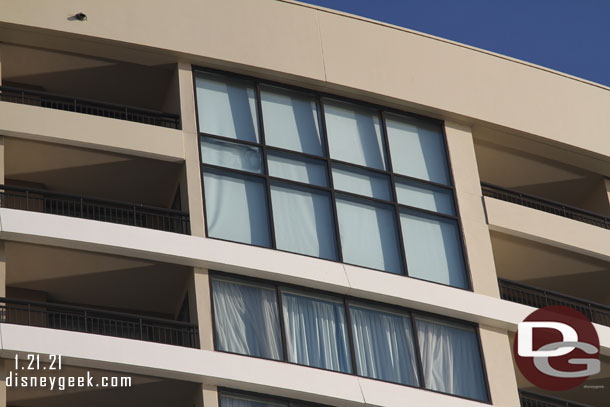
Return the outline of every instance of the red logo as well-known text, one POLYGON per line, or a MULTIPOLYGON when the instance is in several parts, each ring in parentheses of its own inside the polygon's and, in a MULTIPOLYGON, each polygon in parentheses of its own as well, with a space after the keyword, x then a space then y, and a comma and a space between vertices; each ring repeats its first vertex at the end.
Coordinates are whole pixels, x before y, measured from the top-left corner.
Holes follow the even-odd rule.
POLYGON ((572 308, 561 306, 549 306, 534 311, 519 325, 514 343, 513 350, 516 363, 521 372, 532 384, 543 389, 555 391, 566 390, 576 387, 585 381, 589 376, 599 373, 600 369, 599 352, 599 338, 593 325, 583 314, 572 308))

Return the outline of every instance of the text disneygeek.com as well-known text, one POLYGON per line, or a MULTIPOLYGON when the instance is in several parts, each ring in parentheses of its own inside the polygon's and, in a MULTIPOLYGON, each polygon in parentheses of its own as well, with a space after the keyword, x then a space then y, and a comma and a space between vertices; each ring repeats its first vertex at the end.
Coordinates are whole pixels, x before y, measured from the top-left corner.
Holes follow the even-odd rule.
POLYGON ((7 388, 37 388, 62 391, 69 388, 124 388, 132 386, 132 378, 128 376, 104 376, 96 377, 89 371, 82 375, 78 375, 64 376, 60 374, 62 369, 62 355, 49 355, 27 354, 24 359, 19 359, 19 355, 15 355, 15 360, 14 367, 7 373, 5 382, 7 388), (50 375, 40 375, 41 372, 48 372, 50 375))

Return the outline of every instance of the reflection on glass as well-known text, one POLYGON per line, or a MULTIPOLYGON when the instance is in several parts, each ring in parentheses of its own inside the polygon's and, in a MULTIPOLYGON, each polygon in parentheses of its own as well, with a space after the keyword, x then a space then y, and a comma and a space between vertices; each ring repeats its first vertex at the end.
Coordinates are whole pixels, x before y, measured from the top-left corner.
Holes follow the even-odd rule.
POLYGON ((258 173, 264 173, 263 169, 261 153, 259 148, 237 143, 216 140, 209 138, 203 138, 201 142, 201 150, 203 163, 221 166, 236 169, 258 173))
POLYGON ((335 189, 375 198, 391 201, 392 197, 390 182, 389 177, 386 175, 338 164, 334 164, 332 168, 333 181, 335 189))
POLYGON ((386 123, 394 173, 401 174, 421 179, 449 185, 451 184, 449 176, 445 153, 445 149, 442 130, 440 125, 393 114, 386 114, 386 123))
POLYGON ((375 110, 348 103, 331 100, 324 100, 324 110, 331 157, 338 160, 378 169, 386 169, 385 147, 382 138, 379 113, 375 110))
POLYGON ((315 98, 304 93, 266 85, 261 87, 261 100, 266 144, 273 146, 300 152, 321 156, 325 155, 320 131, 319 118, 319 108, 315 98))
POLYGON ((284 153, 276 152, 268 150, 267 157, 269 173, 271 176, 283 178, 294 181, 306 183, 326 187, 328 187, 327 164, 323 161, 307 157, 284 153))
POLYGON ((254 85, 250 82, 215 74, 197 72, 195 80, 199 127, 200 132, 236 139, 255 142, 259 141, 257 112, 256 107, 256 94, 254 85))
POLYGON ((396 179, 395 182, 398 202, 402 204, 428 210, 455 216, 455 211, 453 203, 453 199, 451 191, 435 186, 408 180, 400 180, 396 179))

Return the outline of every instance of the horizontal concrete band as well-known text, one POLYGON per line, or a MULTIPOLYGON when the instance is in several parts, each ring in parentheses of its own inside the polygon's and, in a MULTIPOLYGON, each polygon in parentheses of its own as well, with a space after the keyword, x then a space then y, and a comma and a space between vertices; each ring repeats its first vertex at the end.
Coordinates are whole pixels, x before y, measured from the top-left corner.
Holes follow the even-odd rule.
MULTIPOLYGON (((304 256, 240 244, 122 225, 10 209, 0 208, 0 239, 48 245, 159 261, 233 273, 303 286, 410 308, 479 323, 486 326, 515 331, 518 325, 534 308, 476 293, 416 279, 304 256)), ((610 355, 610 327, 596 325, 602 346, 602 353, 610 355)))
POLYGON ((146 375, 215 385, 331 405, 356 406, 403 407, 408 400, 409 405, 466 407, 471 406, 485 406, 486 404, 415 388, 318 369, 249 357, 111 337, 41 328, 6 324, 0 324, 0 337, 2 346, 0 357, 13 360, 16 353, 25 358, 25 354, 40 354, 43 361, 46 355, 62 355, 62 364, 67 365, 117 371, 140 375, 146 375))

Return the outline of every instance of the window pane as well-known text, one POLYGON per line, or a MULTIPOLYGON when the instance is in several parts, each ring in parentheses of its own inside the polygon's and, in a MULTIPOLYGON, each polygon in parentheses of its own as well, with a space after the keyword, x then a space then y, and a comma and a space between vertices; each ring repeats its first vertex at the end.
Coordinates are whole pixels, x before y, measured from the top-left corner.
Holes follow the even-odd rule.
POLYGON ((393 312, 386 312, 372 308, 350 305, 350 311, 355 352, 358 374, 376 379, 415 386, 419 385, 415 348, 411 320, 408 316, 393 312))
POLYGON ((259 173, 263 173, 263 169, 260 149, 258 148, 241 144, 216 140, 208 138, 201 138, 202 161, 206 163, 236 169, 259 173))
POLYGON ((390 184, 388 176, 369 171, 343 165, 333 164, 332 171, 334 188, 340 190, 375 198, 391 201, 392 197, 390 184))
POLYGON ((319 107, 314 97, 300 92, 269 86, 261 86, 261 100, 266 144, 273 146, 320 156, 325 155, 319 127, 319 107))
POLYGON ((324 108, 331 158, 379 169, 386 169, 385 149, 381 132, 379 116, 377 111, 352 104, 331 100, 324 100, 324 108))
POLYGON ((384 205, 346 198, 341 198, 337 196, 337 207, 341 244, 344 262, 399 274, 403 272, 394 208, 389 205, 384 205))
POLYGON ((252 284, 238 283, 233 281, 213 278, 212 283, 215 324, 215 334, 218 350, 278 360, 282 358, 282 351, 276 290, 252 284))
POLYGON ((277 184, 272 184, 271 191, 274 225, 277 248, 279 249, 332 260, 337 260, 336 234, 334 226, 333 211, 329 194, 325 192, 320 192, 310 189, 284 186, 277 184))
POLYGON ((310 297, 284 291, 282 299, 286 334, 286 343, 289 361, 309 366, 348 373, 352 373, 347 337, 347 329, 345 319, 345 310, 342 302, 327 299, 310 297))
POLYGON ((204 172, 204 182, 206 217, 208 236, 228 240, 261 246, 270 247, 271 243, 268 216, 268 209, 265 181, 259 178, 218 172, 207 169, 204 172))
POLYGON ((466 276, 461 244, 460 235, 456 221, 435 216, 407 211, 403 211, 400 216, 409 276, 423 279, 462 288, 469 288, 466 276))
POLYGON ((267 157, 269 173, 272 176, 279 177, 299 182, 307 183, 324 187, 328 186, 327 168, 327 164, 320 160, 285 153, 273 152, 268 150, 267 157))
POLYGON ((416 318, 418 340, 424 373, 424 380, 426 388, 483 401, 488 401, 477 335, 475 329, 469 326, 432 319, 416 318))
POLYGON ((271 401, 260 397, 254 397, 248 396, 236 395, 222 394, 221 392, 220 399, 220 407, 288 407, 288 403, 279 402, 275 400, 271 401))
POLYGON ((196 92, 199 126, 199 131, 205 133, 254 142, 259 142, 257 111, 256 106, 256 92, 252 83, 220 75, 198 72, 196 76, 196 92))
POLYGON ((455 212, 452 193, 450 191, 434 186, 408 180, 401 180, 395 179, 395 183, 398 202, 405 205, 411 206, 455 216, 455 212))
POLYGON ((447 166, 442 129, 436 124, 387 113, 386 120, 393 170, 397 173, 448 185, 451 185, 447 166))

